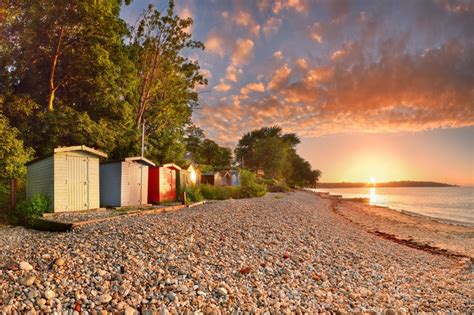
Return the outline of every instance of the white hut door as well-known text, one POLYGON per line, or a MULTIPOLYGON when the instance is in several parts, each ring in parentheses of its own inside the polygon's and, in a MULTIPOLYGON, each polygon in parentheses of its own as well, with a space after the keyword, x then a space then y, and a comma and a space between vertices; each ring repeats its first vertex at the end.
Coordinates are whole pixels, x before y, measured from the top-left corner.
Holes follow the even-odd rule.
POLYGON ((87 157, 71 156, 66 156, 68 165, 67 174, 68 198, 67 209, 68 211, 89 210, 89 196, 88 163, 89 162, 87 157))
POLYGON ((130 205, 140 205, 141 203, 141 165, 140 165, 136 163, 130 163, 130 205))

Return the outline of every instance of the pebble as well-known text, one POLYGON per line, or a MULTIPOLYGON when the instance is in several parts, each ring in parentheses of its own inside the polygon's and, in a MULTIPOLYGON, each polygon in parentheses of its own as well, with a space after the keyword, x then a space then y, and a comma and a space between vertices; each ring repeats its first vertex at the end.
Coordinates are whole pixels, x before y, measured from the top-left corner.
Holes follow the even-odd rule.
POLYGON ((56 296, 55 292, 49 289, 44 292, 44 296, 47 300, 51 300, 52 299, 56 296))
POLYGON ((23 276, 21 283, 26 286, 30 286, 33 285, 33 284, 36 279, 36 277, 34 276, 25 276, 24 278, 23 276))
POLYGON ((171 292, 170 291, 167 295, 167 297, 171 302, 175 302, 173 301, 177 300, 177 297, 175 293, 171 292))
POLYGON ((127 306, 124 311, 124 315, 135 315, 137 312, 134 308, 127 306))
POLYGON ((226 296, 228 293, 226 289, 222 287, 219 288, 215 291, 219 294, 218 295, 222 296, 226 296))
POLYGON ((98 297, 98 301, 103 304, 107 304, 108 303, 112 300, 112 296, 111 295, 106 293, 107 294, 103 294, 98 297))
POLYGON ((30 271, 34 269, 32 265, 29 263, 25 261, 21 261, 19 265, 19 268, 22 270, 26 271, 30 271))
MULTIPOLYGON (((28 313, 33 305, 39 314, 237 314, 265 314, 366 313, 403 315, 410 313, 469 313, 470 293, 469 273, 472 269, 470 260, 444 257, 401 245, 369 233, 364 228, 349 221, 334 211, 332 202, 303 191, 279 195, 271 194, 261 198, 219 201, 184 210, 154 215, 126 217, 79 227, 66 234, 38 232, 19 227, 5 229, 0 224, 0 262, 5 262, 6 268, 0 263, 0 313, 28 313), (37 268, 24 271, 17 262, 32 262, 37 268), (30 285, 26 281, 28 277, 36 277, 30 285)), ((69 217, 85 215, 68 213, 69 217)))

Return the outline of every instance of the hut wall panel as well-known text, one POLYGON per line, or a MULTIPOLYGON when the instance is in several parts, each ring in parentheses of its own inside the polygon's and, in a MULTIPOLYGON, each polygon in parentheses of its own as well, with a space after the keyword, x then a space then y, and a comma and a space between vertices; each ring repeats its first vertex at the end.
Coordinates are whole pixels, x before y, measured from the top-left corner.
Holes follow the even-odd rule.
POLYGON ((130 199, 130 163, 126 162, 121 162, 121 170, 122 168, 121 179, 119 185, 121 185, 121 206, 129 206, 131 202, 130 199))
POLYGON ((100 206, 112 206, 116 207, 121 206, 121 197, 123 198, 121 191, 121 181, 122 173, 121 162, 115 163, 108 163, 100 165, 100 206))
POLYGON ((150 167, 146 166, 142 166, 142 168, 141 170, 143 178, 142 179, 142 194, 141 203, 144 204, 148 203, 148 175, 149 173, 148 168, 150 167))
POLYGON ((53 164, 54 160, 52 156, 36 162, 27 166, 26 187, 26 196, 28 199, 32 197, 36 194, 40 194, 49 196, 51 203, 51 207, 54 208, 54 179, 53 164))

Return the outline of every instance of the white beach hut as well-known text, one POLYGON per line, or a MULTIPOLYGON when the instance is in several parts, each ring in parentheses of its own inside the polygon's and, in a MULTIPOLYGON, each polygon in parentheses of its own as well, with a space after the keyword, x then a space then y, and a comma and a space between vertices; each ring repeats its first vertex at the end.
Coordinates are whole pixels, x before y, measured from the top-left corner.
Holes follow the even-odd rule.
POLYGON ((28 199, 32 197, 36 194, 40 194, 48 196, 51 202, 51 207, 54 212, 73 211, 89 210, 99 208, 100 189, 99 184, 99 158, 104 158, 108 155, 100 151, 83 145, 78 146, 60 147, 55 149, 53 154, 37 160, 32 161, 27 164, 26 189, 26 196, 28 199))

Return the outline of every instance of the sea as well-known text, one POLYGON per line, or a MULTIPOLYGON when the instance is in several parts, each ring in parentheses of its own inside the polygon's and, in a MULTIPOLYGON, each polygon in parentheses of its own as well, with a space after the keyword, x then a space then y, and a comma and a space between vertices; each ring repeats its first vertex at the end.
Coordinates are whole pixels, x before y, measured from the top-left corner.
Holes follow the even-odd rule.
POLYGON ((388 207, 395 210, 410 212, 416 214, 430 217, 453 223, 470 226, 474 226, 474 187, 379 187, 373 187, 371 188, 322 188, 314 190, 320 192, 328 192, 333 195, 341 195, 345 198, 369 198, 370 204, 384 206, 388 207))

